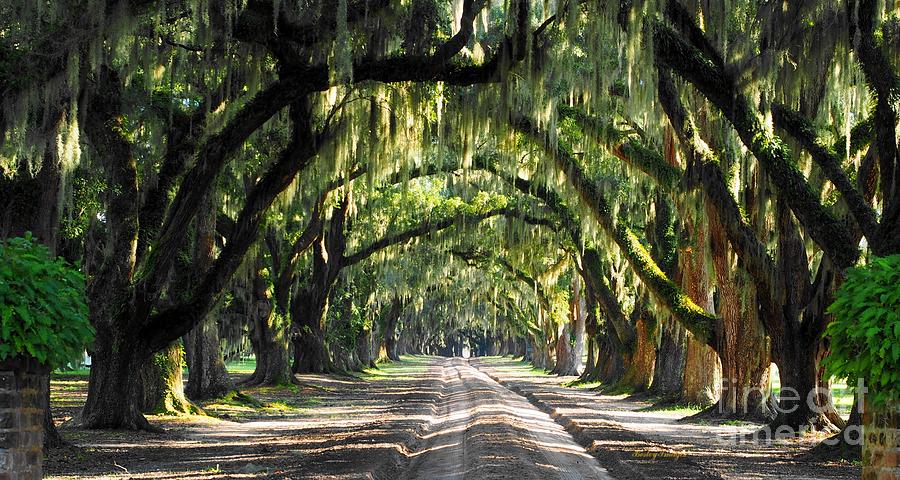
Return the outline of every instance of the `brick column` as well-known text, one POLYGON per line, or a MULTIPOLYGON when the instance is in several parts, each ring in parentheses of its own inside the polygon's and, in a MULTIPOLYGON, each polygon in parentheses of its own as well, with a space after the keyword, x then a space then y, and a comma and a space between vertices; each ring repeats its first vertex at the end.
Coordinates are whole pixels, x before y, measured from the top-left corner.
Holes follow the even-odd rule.
POLYGON ((21 357, 0 361, 0 480, 38 480, 42 478, 43 415, 42 398, 42 386, 47 380, 47 369, 32 358, 21 357))
POLYGON ((862 454, 863 465, 862 480, 900 480, 900 402, 891 408, 872 409, 867 404, 862 418, 864 443, 862 454))

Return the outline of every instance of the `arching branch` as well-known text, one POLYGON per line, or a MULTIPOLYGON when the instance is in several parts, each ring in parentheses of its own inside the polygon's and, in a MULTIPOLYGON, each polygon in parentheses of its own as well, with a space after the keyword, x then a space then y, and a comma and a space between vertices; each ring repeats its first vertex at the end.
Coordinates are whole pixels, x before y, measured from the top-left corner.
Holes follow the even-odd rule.
POLYGON ((314 134, 308 118, 306 102, 301 102, 292 108, 292 116, 295 125, 293 138, 275 163, 252 189, 231 233, 229 240, 202 281, 193 291, 189 301, 151 316, 143 327, 144 337, 154 351, 162 348, 185 333, 207 314, 217 301, 227 283, 240 264, 246 251, 257 238, 264 214, 277 196, 288 187, 296 175, 310 164, 318 151, 318 147, 332 132, 327 131, 314 134))
MULTIPOLYGON (((745 145, 766 168, 766 172, 810 236, 842 270, 855 264, 859 254, 858 248, 853 243, 844 225, 829 211, 823 206, 794 161, 788 148, 773 134, 763 126, 758 112, 753 109, 745 96, 715 59, 711 58, 700 49, 684 40, 679 34, 666 24, 656 20, 653 25, 654 51, 658 64, 673 71, 693 85, 719 108, 735 129, 745 145)), ((679 19, 680 24, 694 25, 687 19, 679 19)))
POLYGON ((674 317, 699 340, 716 349, 722 322, 719 319, 698 306, 675 284, 665 275, 636 236, 625 223, 614 218, 612 210, 605 197, 596 184, 590 181, 583 169, 574 157, 569 147, 561 139, 554 145, 548 143, 549 135, 537 127, 527 118, 519 114, 513 114, 511 121, 512 126, 544 150, 547 155, 555 162, 558 170, 565 172, 569 182, 590 210, 603 231, 616 243, 637 274, 650 290, 672 313, 674 317))
POLYGON ((486 252, 478 251, 451 250, 450 254, 468 262, 481 263, 494 263, 500 266, 510 274, 517 280, 524 283, 535 290, 538 300, 545 311, 550 312, 552 308, 549 297, 543 287, 542 283, 526 272, 512 265, 507 259, 500 255, 491 255, 486 252))
POLYGON ((427 220, 418 225, 405 230, 382 238, 372 243, 353 254, 343 257, 342 266, 351 266, 369 257, 379 251, 391 246, 407 242, 413 239, 460 224, 474 224, 492 217, 501 216, 520 218, 528 223, 538 225, 555 226, 550 220, 529 215, 515 208, 505 206, 478 213, 465 213, 435 221, 427 220))
POLYGON ((882 254, 887 254, 900 252, 900 152, 898 148, 896 128, 898 123, 898 114, 897 105, 900 98, 900 76, 890 60, 881 39, 876 37, 875 29, 878 4, 877 0, 849 0, 847 4, 848 11, 850 44, 855 48, 868 84, 875 94, 876 104, 874 115, 875 144, 878 154, 881 189, 884 196, 882 218, 879 233, 880 239, 886 244, 880 247, 882 254))
POLYGON ((841 167, 841 162, 835 150, 821 140, 816 133, 812 124, 798 112, 792 110, 782 104, 777 104, 772 107, 773 119, 776 127, 784 130, 799 141, 802 146, 806 149, 828 178, 841 194, 855 220, 877 254, 884 254, 879 249, 881 243, 878 237, 878 224, 875 213, 863 196, 862 192, 852 184, 850 180, 841 167))

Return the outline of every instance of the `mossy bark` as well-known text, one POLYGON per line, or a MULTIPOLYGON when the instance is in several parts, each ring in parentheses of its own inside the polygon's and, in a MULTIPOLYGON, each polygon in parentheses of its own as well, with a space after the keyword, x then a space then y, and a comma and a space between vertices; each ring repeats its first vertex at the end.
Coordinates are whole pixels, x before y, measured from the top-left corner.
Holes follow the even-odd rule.
POLYGON ((713 208, 708 208, 711 254, 716 277, 717 311, 723 320, 724 333, 719 352, 722 368, 722 390, 720 400, 710 409, 710 413, 731 418, 770 419, 773 415, 768 374, 771 362, 765 329, 759 319, 759 311, 755 285, 737 263, 737 259, 728 249, 726 236, 718 215, 713 208))
POLYGON ((140 400, 140 408, 143 413, 164 414, 180 414, 203 413, 200 409, 189 402, 185 396, 183 380, 184 352, 181 344, 177 343, 164 350, 155 354, 153 358, 139 374, 142 387, 142 394, 140 400))
POLYGON ((232 382, 229 378, 222 353, 217 322, 213 319, 209 319, 203 323, 197 326, 184 337, 185 343, 185 355, 188 368, 188 383, 185 393, 193 400, 201 400, 221 396, 233 388, 232 382))
MULTIPOLYGON (((188 385, 185 392, 190 399, 199 400, 221 396, 233 388, 228 376, 221 350, 217 320, 210 315, 183 337, 185 357, 188 368, 188 385)), ((195 247, 193 257, 193 280, 198 283, 214 262, 216 209, 216 204, 212 196, 208 195, 200 207, 202 211, 197 216, 195 222, 195 247)))
POLYGON ((250 334, 257 362, 253 374, 242 383, 246 385, 282 385, 296 382, 291 370, 289 349, 288 324, 284 317, 275 313, 267 291, 267 282, 264 275, 262 258, 257 258, 256 269, 251 285, 250 305, 246 307, 252 327, 250 334))
MULTIPOLYGON (((681 395, 681 401, 697 405, 709 405, 718 400, 721 376, 717 353, 703 342, 698 340, 688 333, 686 341, 685 364, 681 395)), ((706 261, 708 251, 709 227, 701 221, 685 221, 685 227, 692 240, 691 244, 679 253, 679 272, 683 287, 688 296, 696 300, 705 311, 713 311, 712 284, 706 261)))
POLYGON ((394 299, 388 308, 383 321, 384 329, 383 340, 383 348, 388 359, 394 361, 400 361, 400 357, 397 345, 397 325, 401 315, 402 304, 399 299, 394 299))
POLYGON ((786 145, 764 127, 761 115, 754 109, 721 64, 716 62, 709 52, 704 52, 686 41, 673 29, 660 21, 653 23, 654 54, 659 63, 675 72, 693 85, 717 107, 733 126, 744 144, 764 166, 779 195, 783 197, 808 233, 840 270, 853 266, 859 256, 859 250, 851 240, 848 229, 829 211, 824 207, 800 170, 786 145))
POLYGON ((137 315, 129 295, 135 268, 138 231, 138 203, 139 195, 136 160, 129 142, 125 135, 117 74, 104 66, 99 75, 98 85, 108 96, 97 96, 85 118, 85 132, 96 150, 105 170, 108 189, 106 200, 106 238, 104 244, 106 254, 98 271, 93 272, 93 279, 87 291, 91 323, 98 332, 91 348, 92 365, 87 398, 80 420, 86 428, 152 429, 140 411, 143 394, 140 376, 154 352, 143 344, 139 331, 132 327, 137 315))
POLYGON ((668 319, 667 321, 660 322, 660 328, 653 379, 651 386, 651 392, 666 399, 677 399, 681 394, 683 387, 687 350, 687 332, 680 325, 668 319))
POLYGON ((616 386, 621 387, 632 392, 644 392, 650 387, 653 376, 654 366, 656 358, 655 343, 652 337, 649 324, 654 322, 647 321, 646 312, 640 311, 634 323, 637 334, 635 348, 630 354, 625 353, 626 367, 620 379, 616 382, 616 386))

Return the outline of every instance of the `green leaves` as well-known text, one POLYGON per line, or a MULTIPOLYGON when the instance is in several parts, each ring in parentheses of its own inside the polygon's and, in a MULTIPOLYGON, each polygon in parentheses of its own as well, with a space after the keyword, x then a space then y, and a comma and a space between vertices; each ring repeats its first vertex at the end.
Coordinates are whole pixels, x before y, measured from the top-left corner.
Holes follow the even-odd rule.
POLYGON ((12 238, 0 242, 0 329, 0 360, 22 354, 27 354, 52 367, 59 366, 80 355, 85 345, 93 339, 94 331, 88 320, 88 311, 85 299, 85 280, 83 275, 60 258, 53 258, 46 246, 32 241, 30 233, 24 238, 12 238))
POLYGON ((886 257, 874 257, 867 266, 849 270, 844 283, 835 294, 835 301, 827 311, 835 318, 825 331, 831 342, 831 354, 823 360, 829 374, 853 380, 861 377, 874 394, 871 399, 875 405, 880 405, 889 400, 894 401, 900 397, 900 254, 886 257))

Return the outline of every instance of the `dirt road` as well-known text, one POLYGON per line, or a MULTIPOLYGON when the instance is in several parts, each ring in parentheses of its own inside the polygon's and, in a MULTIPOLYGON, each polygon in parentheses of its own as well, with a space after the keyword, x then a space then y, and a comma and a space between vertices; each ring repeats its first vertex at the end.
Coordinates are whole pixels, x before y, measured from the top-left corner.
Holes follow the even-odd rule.
MULTIPOLYGON (((574 378, 538 375, 521 362, 506 358, 453 359, 412 355, 360 376, 312 375, 298 376, 299 386, 245 389, 264 406, 249 406, 218 399, 201 404, 210 416, 175 417, 150 416, 151 423, 166 429, 165 433, 73 429, 65 426, 60 431, 74 447, 52 450, 45 461, 45 478, 57 480, 155 479, 180 480, 270 479, 275 480, 316 479, 342 480, 359 479, 394 480, 435 479, 609 479, 604 466, 618 479, 794 479, 841 480, 859 478, 859 466, 803 456, 817 438, 792 439, 772 445, 729 441, 755 427, 680 422, 678 412, 648 410, 648 402, 560 385, 574 378), (597 457, 589 456, 557 422, 565 425, 597 457)), ((79 411, 86 396, 87 378, 61 377, 51 382, 54 413, 63 419, 79 411)))
POLYGON ((442 372, 439 379, 442 389, 436 411, 411 455, 411 461, 402 478, 409 479, 444 479, 489 478, 522 480, 527 479, 607 479, 611 478, 587 452, 567 433, 546 414, 533 407, 526 399, 502 386, 470 365, 467 360, 459 358, 434 358, 442 372))
MULTIPOLYGON (((165 433, 114 431, 86 431, 63 427, 61 431, 74 448, 53 450, 44 465, 48 479, 71 480, 141 479, 198 480, 253 479, 291 480, 296 479, 498 479, 610 479, 598 465, 559 425, 518 395, 495 382, 462 359, 414 356, 382 367, 363 378, 323 375, 298 376, 301 387, 256 388, 245 391, 272 408, 256 409, 213 401, 202 405, 213 417, 150 417, 151 422, 166 429, 165 433)), ((88 383, 84 380, 54 382, 55 414, 71 415, 81 407, 88 383)))

